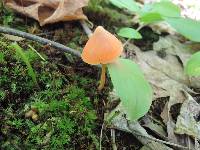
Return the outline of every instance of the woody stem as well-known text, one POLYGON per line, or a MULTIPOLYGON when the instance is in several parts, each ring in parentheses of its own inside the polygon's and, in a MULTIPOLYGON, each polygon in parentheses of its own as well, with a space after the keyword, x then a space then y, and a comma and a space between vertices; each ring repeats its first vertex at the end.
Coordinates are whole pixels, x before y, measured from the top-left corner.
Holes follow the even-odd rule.
POLYGON ((103 89, 105 84, 106 76, 106 64, 102 64, 102 69, 101 73, 100 82, 98 89, 99 91, 103 89))

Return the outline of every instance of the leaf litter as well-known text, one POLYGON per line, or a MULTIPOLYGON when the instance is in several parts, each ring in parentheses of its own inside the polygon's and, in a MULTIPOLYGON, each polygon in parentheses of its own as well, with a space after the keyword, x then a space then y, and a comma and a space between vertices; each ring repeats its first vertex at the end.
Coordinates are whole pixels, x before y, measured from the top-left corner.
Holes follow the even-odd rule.
POLYGON ((48 24, 57 22, 61 21, 80 20, 86 20, 87 18, 83 13, 82 8, 88 5, 88 0, 42 0, 4 0, 7 7, 12 8, 12 9, 19 13, 24 14, 24 15, 35 19, 39 22, 41 26, 48 24))
MULTIPOLYGON (((191 141, 190 136, 193 140, 195 139, 199 139, 200 126, 198 118, 199 112, 199 104, 193 99, 191 95, 198 93, 192 90, 200 88, 200 82, 199 78, 192 78, 187 76, 184 72, 184 67, 187 61, 193 53, 197 52, 196 51, 195 47, 191 46, 195 43, 181 43, 178 37, 173 35, 169 35, 164 37, 160 37, 159 41, 155 42, 153 45, 153 50, 141 51, 138 47, 133 44, 129 43, 126 48, 126 52, 125 52, 123 57, 131 59, 138 64, 143 71, 144 75, 151 85, 153 89, 154 93, 154 102, 160 98, 164 98, 168 99, 160 115, 161 118, 166 127, 167 133, 163 130, 163 126, 150 119, 148 123, 147 121, 143 126, 148 128, 159 135, 162 139, 163 135, 167 135, 164 139, 165 139, 171 142, 186 146, 190 146, 190 148, 197 147, 191 141), (177 122, 173 117, 173 112, 170 110, 177 104, 182 104, 180 110, 179 114, 177 117, 177 122), (160 52, 165 53, 163 56, 158 55, 160 52)), ((130 125, 135 125, 135 123, 127 124, 127 118, 122 114, 125 114, 123 107, 119 105, 116 109, 110 112, 111 113, 106 115, 109 116, 115 112, 121 112, 118 116, 111 121, 114 127, 121 129, 134 134, 135 131, 129 129, 130 125)), ((133 128, 136 131, 143 135, 150 136, 141 125, 133 128), (144 132, 139 132, 142 130, 144 132)), ((141 119, 144 121, 149 117, 148 115, 144 117, 141 119)), ((167 149, 170 147, 164 147, 167 149)))

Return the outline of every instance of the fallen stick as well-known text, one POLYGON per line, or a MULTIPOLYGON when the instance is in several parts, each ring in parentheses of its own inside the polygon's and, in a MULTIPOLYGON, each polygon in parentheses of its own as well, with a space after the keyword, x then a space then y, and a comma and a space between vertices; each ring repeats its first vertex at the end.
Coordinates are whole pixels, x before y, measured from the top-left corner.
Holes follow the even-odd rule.
POLYGON ((46 45, 48 45, 57 49, 64 52, 69 53, 78 57, 81 57, 81 53, 77 50, 75 50, 71 48, 65 46, 65 45, 49 40, 32 34, 24 32, 14 29, 6 27, 4 27, 0 26, 0 33, 3 33, 12 35, 24 38, 46 45))

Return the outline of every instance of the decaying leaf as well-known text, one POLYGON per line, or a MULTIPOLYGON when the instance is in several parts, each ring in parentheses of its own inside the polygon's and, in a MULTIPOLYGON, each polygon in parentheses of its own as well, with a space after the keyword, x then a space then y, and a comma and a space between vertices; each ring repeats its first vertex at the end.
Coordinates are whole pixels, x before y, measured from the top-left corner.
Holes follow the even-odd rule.
POLYGON ((180 90, 184 89, 189 83, 188 77, 184 74, 183 68, 176 56, 172 55, 168 55, 164 58, 160 58, 157 54, 156 51, 151 51, 143 52, 137 47, 133 45, 129 45, 128 49, 134 53, 136 53, 136 57, 131 59, 133 59, 138 63, 143 71, 144 74, 146 78, 151 84, 154 90, 154 98, 166 97, 170 96, 174 97, 175 100, 179 102, 183 102, 184 98, 181 91, 180 90))
POLYGON ((158 23, 153 23, 149 25, 152 29, 153 31, 159 34, 164 33, 162 32, 168 33, 172 35, 175 35, 176 33, 175 28, 174 30, 171 26, 164 22, 156 22, 158 23))
POLYGON ((168 36, 161 38, 158 42, 154 43, 153 48, 154 50, 143 52, 139 48, 132 44, 129 44, 127 48, 128 55, 126 55, 129 59, 133 59, 135 62, 139 64, 146 78, 151 84, 154 90, 154 99, 165 97, 169 97, 169 101, 165 106, 161 115, 165 124, 166 124, 167 128, 168 139, 174 142, 182 144, 187 144, 184 137, 179 137, 177 138, 174 132, 175 126, 175 122, 172 118, 170 111, 170 108, 174 105, 178 103, 183 103, 187 99, 184 94, 183 91, 191 92, 192 90, 189 89, 189 87, 194 87, 194 86, 199 88, 200 83, 199 80, 195 80, 195 86, 192 81, 184 72, 183 66, 186 62, 195 51, 190 51, 185 44, 179 42, 178 38, 174 38, 173 36, 168 36), (158 51, 164 51, 165 55, 162 57, 158 56, 158 51), (131 51, 133 54, 132 56, 131 51))
POLYGON ((156 119, 157 122, 155 124, 153 120, 148 117, 145 117, 143 120, 145 124, 143 126, 148 128, 160 137, 164 139, 165 139, 167 135, 166 136, 166 131, 164 131, 163 126, 161 124, 160 125, 156 119))
POLYGON ((82 19, 87 19, 87 17, 83 14, 82 9, 83 7, 87 5, 88 1, 89 0, 4 0, 6 5, 7 6, 12 9, 19 13, 23 14, 27 16, 35 19, 39 21, 40 25, 42 26, 46 24, 53 23, 61 21, 77 20, 82 19))
POLYGON ((17 42, 25 40, 24 39, 24 38, 12 35, 8 34, 3 34, 5 38, 9 39, 9 40, 17 42))
POLYGON ((156 142, 152 142, 150 143, 149 143, 143 146, 140 150, 150 150, 154 149, 155 150, 171 150, 173 149, 169 148, 162 144, 157 144, 156 142))
POLYGON ((186 99, 184 103, 183 103, 181 108, 180 115, 178 117, 176 124, 176 128, 175 132, 179 134, 186 134, 194 137, 200 139, 200 122, 197 122, 195 119, 195 117, 198 117, 200 113, 200 105, 187 93, 185 93, 187 97, 187 101, 186 99))
POLYGON ((167 132, 168 136, 167 136, 169 140, 174 142, 177 143, 178 141, 178 140, 174 132, 175 124, 172 119, 171 115, 169 111, 170 108, 168 107, 172 107, 168 104, 170 103, 168 101, 165 105, 165 106, 161 114, 161 118, 162 118, 164 123, 165 123, 167 128, 167 132))

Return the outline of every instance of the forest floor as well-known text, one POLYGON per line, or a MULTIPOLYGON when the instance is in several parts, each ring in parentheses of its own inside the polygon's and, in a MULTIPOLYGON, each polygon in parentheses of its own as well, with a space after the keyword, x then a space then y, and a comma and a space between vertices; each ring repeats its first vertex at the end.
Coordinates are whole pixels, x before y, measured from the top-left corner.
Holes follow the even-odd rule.
MULTIPOLYGON (((48 45, 42 45, 36 42, 24 39, 18 41, 19 49, 25 50, 24 54, 28 59, 33 70, 32 74, 29 73, 30 69, 13 46, 13 41, 10 36, 3 34, 0 38, 0 134, 0 149, 6 150, 37 149, 95 149, 99 149, 100 139, 102 149, 108 150, 113 148, 110 128, 104 128, 101 136, 101 132, 105 113, 111 111, 117 104, 109 102, 109 97, 112 87, 108 79, 106 86, 100 93, 97 89, 99 76, 99 68, 84 64, 81 59, 70 54, 64 53, 48 45), (36 79, 36 83, 32 81, 35 74, 36 79)), ((81 52, 81 51, 88 39, 79 22, 76 21, 52 24, 40 27, 37 21, 14 13, 4 7, 0 7, 0 26, 7 26, 52 40, 67 46, 81 52)), ((84 8, 85 14, 95 27, 99 25, 103 26, 112 33, 116 33, 120 27, 128 26, 132 26, 132 16, 121 12, 108 3, 100 2, 102 9, 96 6, 91 6, 84 8)), ((158 99, 154 101, 150 110, 147 115, 154 124, 147 124, 142 118, 140 121, 144 126, 148 133, 158 138, 165 136, 156 133, 162 127, 161 133, 166 134, 167 128, 161 115, 166 104, 169 100, 169 96, 158 99)), ((145 52, 153 49, 153 43, 158 42, 161 37, 166 37, 168 33, 159 34, 155 32, 149 27, 144 27, 141 31, 144 40, 137 40, 130 43, 135 45, 145 52)), ((133 134, 124 131, 116 130, 115 136, 118 149, 122 150, 141 149, 143 145, 133 134)), ((181 105, 177 104, 170 109, 174 120, 178 117, 181 105)), ((135 54, 127 50, 126 53, 130 59, 135 54)), ((162 56, 166 53, 160 51, 156 53, 162 56)), ((126 39, 120 38, 124 43, 126 39)))

